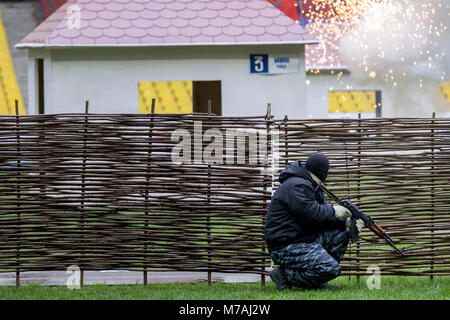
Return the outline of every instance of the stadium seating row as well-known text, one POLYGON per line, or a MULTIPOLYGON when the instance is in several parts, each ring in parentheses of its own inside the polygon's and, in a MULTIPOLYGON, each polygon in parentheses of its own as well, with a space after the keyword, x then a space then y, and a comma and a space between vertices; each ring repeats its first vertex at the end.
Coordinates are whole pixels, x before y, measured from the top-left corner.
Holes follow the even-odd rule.
POLYGON ((19 87, 14 70, 10 52, 4 27, 1 12, 0 13, 0 115, 15 115, 15 100, 19 100, 19 114, 25 114, 25 110, 22 99, 19 87))
MULTIPOLYGON (((328 99, 329 113, 374 113, 376 108, 375 91, 363 91, 341 90, 339 91, 330 91, 328 95, 328 99)), ((450 81, 448 81, 437 84, 437 94, 443 96, 449 103, 449 113, 450 111, 450 81)))
MULTIPOLYGON (((192 82, 188 81, 159 81, 155 82, 139 82, 139 113, 151 113, 151 102, 152 98, 156 98, 156 113, 187 113, 192 112, 192 82)), ((375 113, 376 105, 376 96, 375 91, 363 91, 342 90, 338 91, 330 91, 328 96, 329 108, 329 113, 375 113)), ((443 82, 438 85, 438 92, 445 97, 446 100, 450 102, 450 82, 443 82)))
POLYGON ((151 103, 153 98, 156 98, 155 113, 191 113, 193 109, 192 96, 192 81, 148 81, 146 82, 139 82, 139 107, 138 109, 139 113, 151 113, 151 103))
POLYGON ((331 113, 375 113, 376 106, 375 91, 347 91, 343 90, 341 91, 330 91, 328 95, 329 111, 331 113))

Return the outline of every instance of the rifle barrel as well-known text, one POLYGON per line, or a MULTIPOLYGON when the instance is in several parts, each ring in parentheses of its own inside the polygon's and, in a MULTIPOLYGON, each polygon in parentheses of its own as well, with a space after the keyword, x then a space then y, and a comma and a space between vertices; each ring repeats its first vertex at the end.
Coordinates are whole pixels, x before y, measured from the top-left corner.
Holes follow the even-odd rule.
MULTIPOLYGON (((381 229, 382 231, 381 239, 382 237, 395 251, 397 253, 400 255, 404 256, 405 255, 400 249, 396 247, 391 238, 381 229)), ((343 203, 342 202, 342 200, 332 192, 325 187, 321 182, 319 185, 322 190, 331 197, 339 204, 343 203)), ((378 233, 373 230, 372 231, 376 234, 378 233)), ((370 219, 370 218, 368 215, 367 217, 370 219)))
POLYGON ((383 235, 383 239, 385 239, 385 240, 396 252, 397 253, 400 255, 404 256, 405 255, 400 249, 396 247, 391 238, 385 233, 383 235))

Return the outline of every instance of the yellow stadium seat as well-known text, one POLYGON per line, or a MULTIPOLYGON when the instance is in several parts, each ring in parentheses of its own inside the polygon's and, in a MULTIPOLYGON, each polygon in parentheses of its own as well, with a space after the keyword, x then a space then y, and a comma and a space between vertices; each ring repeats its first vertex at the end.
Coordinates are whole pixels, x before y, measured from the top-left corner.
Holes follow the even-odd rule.
POLYGON ((19 114, 26 114, 25 109, 15 73, 4 27, 1 12, 0 13, 0 115, 15 115, 15 100, 18 99, 19 114))

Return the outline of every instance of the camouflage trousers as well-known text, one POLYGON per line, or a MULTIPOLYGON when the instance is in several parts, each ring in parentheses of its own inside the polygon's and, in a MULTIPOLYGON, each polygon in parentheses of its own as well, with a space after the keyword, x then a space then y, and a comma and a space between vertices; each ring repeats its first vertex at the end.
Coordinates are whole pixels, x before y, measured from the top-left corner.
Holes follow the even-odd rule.
POLYGON ((338 229, 334 230, 326 230, 322 232, 314 242, 306 243, 294 243, 271 252, 271 259, 284 271, 287 282, 292 286, 306 288, 316 288, 325 283, 339 276, 341 271, 339 263, 344 255, 349 241, 350 236, 348 230, 344 229, 338 229))

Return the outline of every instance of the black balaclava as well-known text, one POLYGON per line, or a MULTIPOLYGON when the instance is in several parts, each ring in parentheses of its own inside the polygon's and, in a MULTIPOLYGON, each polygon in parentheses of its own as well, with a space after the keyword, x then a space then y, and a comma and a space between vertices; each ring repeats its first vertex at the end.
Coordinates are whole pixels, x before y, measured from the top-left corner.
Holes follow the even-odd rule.
POLYGON ((323 154, 319 153, 316 153, 309 156, 305 164, 305 168, 309 171, 311 172, 319 178, 322 182, 326 180, 328 174, 329 168, 329 161, 327 157, 323 154))

